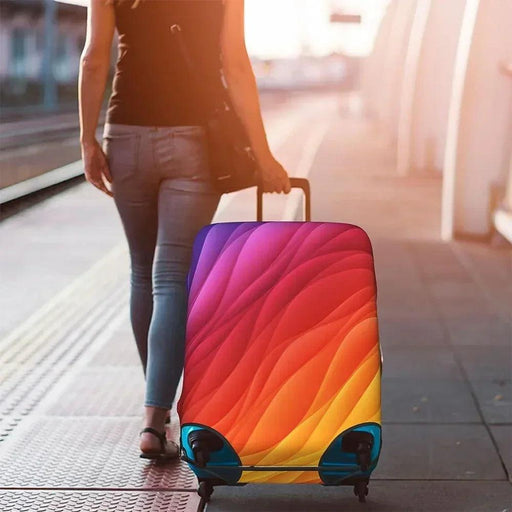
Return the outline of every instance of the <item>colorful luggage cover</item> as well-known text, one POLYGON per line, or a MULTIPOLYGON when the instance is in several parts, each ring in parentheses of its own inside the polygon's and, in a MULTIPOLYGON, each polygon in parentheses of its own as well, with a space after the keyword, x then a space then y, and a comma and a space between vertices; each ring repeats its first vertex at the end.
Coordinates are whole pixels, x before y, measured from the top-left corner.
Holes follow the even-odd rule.
POLYGON ((181 423, 181 440, 184 456, 200 480, 211 479, 217 483, 321 483, 329 485, 351 484, 368 479, 377 462, 381 445, 380 383, 381 367, 376 308, 376 286, 371 244, 365 232, 355 225, 323 222, 241 222, 214 224, 203 228, 196 238, 188 281, 189 301, 183 390, 178 406, 181 423))

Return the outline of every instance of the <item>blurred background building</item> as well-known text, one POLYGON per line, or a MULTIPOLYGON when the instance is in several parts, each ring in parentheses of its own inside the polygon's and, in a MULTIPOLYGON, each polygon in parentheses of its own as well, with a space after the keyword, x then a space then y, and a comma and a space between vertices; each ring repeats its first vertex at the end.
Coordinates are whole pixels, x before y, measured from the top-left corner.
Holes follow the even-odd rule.
MULTIPOLYGON (((507 0, 342 0, 246 0, 246 40, 263 100, 275 93, 327 89, 353 92, 364 114, 375 122, 392 147, 398 176, 421 174, 442 179, 442 237, 467 236, 488 240, 496 232, 512 241, 512 174, 511 167, 512 131, 512 2, 507 0)), ((69 114, 68 121, 50 124, 50 130, 69 132, 70 125, 76 126, 76 98, 79 58, 85 40, 86 0, 2 0, 0 7, 0 105, 3 121, 29 118, 42 113, 69 114)), ((9 134, 7 147, 12 147, 12 138, 9 134)), ((30 174, 26 170, 20 174, 24 179, 30 174)), ((36 175, 43 171, 37 165, 36 175)))
POLYGON ((396 157, 397 175, 426 173, 442 179, 442 238, 448 240, 455 236, 488 239, 495 229, 512 242, 512 73, 512 2, 504 0, 393 0, 388 5, 378 31, 373 51, 366 61, 362 90, 366 114, 374 119, 387 135, 396 157))
MULTIPOLYGON (((330 15, 349 0, 280 0, 276 2, 265 0, 247 0, 246 17, 247 45, 252 58, 259 85, 263 89, 299 89, 341 85, 353 87, 358 79, 360 58, 369 52, 385 0, 369 0, 363 10, 367 14, 359 26, 342 29, 330 23, 330 15)), ((0 5, 0 105, 3 116, 11 118, 40 110, 58 112, 76 109, 76 89, 80 54, 85 42, 87 0, 1 0, 0 5)))
POLYGON ((55 2, 51 0, 1 0, 0 8, 0 106, 4 115, 20 113, 42 109, 55 111, 59 109, 74 108, 76 104, 76 83, 79 59, 85 40, 86 7, 55 2))

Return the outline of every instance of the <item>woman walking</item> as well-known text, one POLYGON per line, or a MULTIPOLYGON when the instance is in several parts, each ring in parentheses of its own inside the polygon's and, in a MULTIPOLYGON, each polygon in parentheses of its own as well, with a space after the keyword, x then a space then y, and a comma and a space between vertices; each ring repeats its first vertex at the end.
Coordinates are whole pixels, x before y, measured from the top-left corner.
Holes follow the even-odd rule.
POLYGON ((165 438, 165 421, 175 396, 183 366, 187 299, 186 280, 194 237, 201 228, 212 221, 220 197, 210 179, 201 97, 197 97, 179 52, 172 40, 170 28, 175 23, 181 25, 188 48, 201 67, 201 76, 206 77, 201 95, 215 94, 221 64, 233 104, 246 129, 260 169, 260 178, 265 192, 289 193, 290 185, 287 173, 271 154, 263 127, 256 85, 244 41, 244 0, 90 0, 88 12, 87 37, 80 64, 79 101, 82 156, 87 180, 101 191, 113 197, 122 221, 129 247, 131 263, 131 287, 130 306, 131 324, 146 378, 145 417, 140 439, 141 456, 147 458, 173 458, 179 456, 179 447, 165 438), (119 55, 106 117, 102 147, 95 136, 109 69, 113 34, 116 27, 119 35, 119 55))

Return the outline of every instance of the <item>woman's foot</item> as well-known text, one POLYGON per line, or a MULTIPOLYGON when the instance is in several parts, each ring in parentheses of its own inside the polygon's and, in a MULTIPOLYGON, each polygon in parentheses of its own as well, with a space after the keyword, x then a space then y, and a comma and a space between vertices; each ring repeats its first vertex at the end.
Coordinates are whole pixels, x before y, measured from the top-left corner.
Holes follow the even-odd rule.
POLYGON ((165 431, 160 432, 150 427, 146 427, 141 432, 141 451, 140 458, 166 460, 175 459, 179 457, 180 451, 179 446, 173 441, 167 441, 165 431))
POLYGON ((140 443, 141 457, 146 458, 161 458, 170 459, 179 457, 180 452, 179 447, 175 442, 166 440, 166 420, 170 415, 168 409, 152 407, 145 407, 145 427, 140 434, 140 443))

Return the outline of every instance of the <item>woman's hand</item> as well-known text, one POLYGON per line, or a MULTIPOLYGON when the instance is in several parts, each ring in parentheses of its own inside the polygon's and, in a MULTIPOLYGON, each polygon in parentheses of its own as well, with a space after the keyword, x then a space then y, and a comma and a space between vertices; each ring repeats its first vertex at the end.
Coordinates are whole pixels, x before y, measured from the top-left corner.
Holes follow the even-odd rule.
POLYGON ((221 40, 221 49, 223 69, 223 76, 226 81, 229 93, 236 112, 244 125, 259 166, 264 192, 289 192, 291 187, 287 173, 279 163, 273 158, 268 144, 261 114, 257 84, 245 44, 244 0, 224 0, 224 13, 221 40))
POLYGON ((112 183, 112 179, 106 157, 98 141, 94 139, 94 141, 87 143, 82 143, 82 158, 84 165, 84 171, 87 181, 106 194, 111 197, 114 197, 108 184, 112 183))
POLYGON ((113 196, 106 182, 112 182, 107 160, 95 136, 96 131, 110 66, 111 49, 115 26, 115 10, 112 2, 108 3, 104 0, 89 0, 87 14, 87 31, 85 45, 80 60, 78 93, 79 97, 80 139, 86 179, 107 195, 113 196))
POLYGON ((287 194, 290 192, 291 188, 289 177, 286 171, 280 163, 274 158, 272 157, 267 160, 259 164, 261 181, 262 179, 263 192, 275 192, 279 193, 283 192, 287 194))

